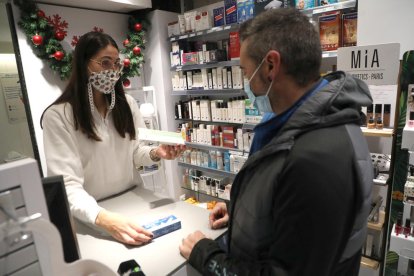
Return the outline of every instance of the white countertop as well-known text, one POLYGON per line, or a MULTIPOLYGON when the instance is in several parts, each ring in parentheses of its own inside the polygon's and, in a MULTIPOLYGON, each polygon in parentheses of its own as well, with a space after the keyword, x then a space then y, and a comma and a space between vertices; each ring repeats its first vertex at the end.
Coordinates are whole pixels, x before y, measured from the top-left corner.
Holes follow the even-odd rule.
POLYGON ((179 246, 183 238, 187 237, 187 235, 197 230, 202 231, 207 237, 215 239, 224 233, 227 229, 214 230, 210 229, 208 222, 209 211, 185 202, 173 202, 168 199, 163 199, 152 192, 141 188, 137 188, 133 190, 116 197, 100 202, 100 205, 111 211, 118 212, 131 217, 136 217, 138 221, 143 222, 161 218, 168 215, 174 215, 181 220, 181 229, 155 239, 149 244, 142 246, 128 246, 116 241, 111 237, 94 230, 81 223, 77 222, 76 226, 77 238, 82 259, 92 259, 104 263, 116 272, 120 263, 128 260, 133 259, 139 264, 146 275, 166 275, 171 274, 179 270, 182 266, 186 264, 186 260, 180 255, 179 246))

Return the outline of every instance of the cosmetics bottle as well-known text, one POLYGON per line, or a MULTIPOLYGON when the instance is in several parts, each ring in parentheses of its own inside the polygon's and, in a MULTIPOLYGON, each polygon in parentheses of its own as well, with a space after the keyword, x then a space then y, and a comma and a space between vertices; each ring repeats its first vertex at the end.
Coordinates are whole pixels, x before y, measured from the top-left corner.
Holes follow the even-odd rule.
POLYGON ((374 117, 375 119, 380 118, 381 118, 382 121, 382 104, 376 104, 375 107, 375 117, 374 117))
POLYGON ((371 118, 373 118, 374 114, 373 113, 373 106, 372 104, 368 106, 367 109, 366 120, 367 120, 366 124, 368 125, 370 117, 371 118))
POLYGON ((221 151, 217 151, 216 155, 217 159, 217 169, 219 170, 223 170, 223 156, 221 151))
POLYGON ((209 178, 206 179, 206 183, 205 190, 206 194, 210 195, 211 193, 211 189, 210 191, 211 187, 210 189, 211 179, 209 178))
POLYGON ((367 128, 370 129, 374 129, 375 127, 375 122, 373 117, 370 117, 369 121, 368 119, 367 128))
POLYGON ((402 223, 400 218, 398 218, 395 226, 395 232, 397 236, 402 233, 403 227, 402 228, 402 223))
POLYGON ((381 117, 377 117, 376 119, 376 123, 375 125, 376 129, 383 129, 383 123, 381 117))
POLYGON ((410 219, 407 218, 405 222, 405 224, 403 230, 403 234, 404 234, 406 238, 411 234, 411 226, 410 219))
POLYGON ((216 188, 216 183, 214 179, 211 179, 210 190, 210 195, 213 195, 214 197, 216 188))
POLYGON ((410 128, 414 128, 414 111, 410 111, 408 125, 410 128))
POLYGON ((391 108, 391 104, 385 104, 384 107, 383 122, 383 126, 386 128, 390 127, 390 118, 391 108))

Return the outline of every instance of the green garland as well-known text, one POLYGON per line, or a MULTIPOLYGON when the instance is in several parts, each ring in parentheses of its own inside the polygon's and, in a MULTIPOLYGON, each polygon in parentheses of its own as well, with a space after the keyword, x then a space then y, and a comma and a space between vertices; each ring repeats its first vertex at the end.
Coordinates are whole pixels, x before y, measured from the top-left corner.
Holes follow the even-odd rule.
MULTIPOLYGON (((29 44, 37 57, 49 63, 50 68, 58 74, 62 81, 70 77, 72 69, 72 53, 64 50, 60 42, 64 37, 61 32, 59 37, 56 32, 55 27, 49 23, 43 11, 39 10, 37 4, 31 0, 14 0, 14 4, 20 8, 21 16, 18 25, 25 32, 29 44)), ((128 79, 136 76, 140 76, 140 69, 144 61, 144 56, 142 50, 145 49, 145 31, 141 24, 136 18, 130 17, 128 23, 128 37, 124 42, 125 49, 120 50, 125 55, 124 64, 124 70, 121 79, 126 87, 130 83, 128 79)))

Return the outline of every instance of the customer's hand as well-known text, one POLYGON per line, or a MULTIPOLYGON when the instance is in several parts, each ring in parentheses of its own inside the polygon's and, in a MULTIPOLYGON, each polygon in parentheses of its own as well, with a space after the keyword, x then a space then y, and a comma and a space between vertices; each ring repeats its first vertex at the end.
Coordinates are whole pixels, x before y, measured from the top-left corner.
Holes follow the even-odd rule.
POLYGON ((147 231, 134 221, 130 219, 119 214, 114 213, 106 210, 101 210, 98 215, 95 221, 96 225, 104 229, 113 237, 117 240, 123 243, 134 245, 141 245, 150 242, 153 236, 151 232, 147 231))
POLYGON ((186 149, 185 145, 177 145, 173 146, 169 145, 161 145, 157 147, 155 152, 157 156, 163 159, 172 160, 176 158, 181 155, 182 152, 186 150, 186 149))
POLYGON ((193 249, 193 248, 197 242, 206 237, 202 232, 198 231, 195 232, 187 236, 188 237, 182 240, 182 244, 179 247, 180 252, 182 256, 186 259, 188 259, 193 249))
POLYGON ((218 202, 210 213, 209 218, 210 227, 213 229, 218 229, 227 226, 229 219, 229 217, 226 204, 222 202, 218 202))

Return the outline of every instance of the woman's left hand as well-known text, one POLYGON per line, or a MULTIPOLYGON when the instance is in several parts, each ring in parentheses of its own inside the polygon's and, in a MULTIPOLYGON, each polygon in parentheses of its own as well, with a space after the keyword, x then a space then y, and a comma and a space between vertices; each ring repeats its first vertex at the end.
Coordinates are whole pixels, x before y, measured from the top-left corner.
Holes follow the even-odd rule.
POLYGON ((172 160, 176 158, 182 154, 182 152, 186 150, 186 146, 184 145, 177 145, 173 146, 169 145, 159 145, 156 149, 155 153, 156 153, 157 156, 163 159, 172 160))

